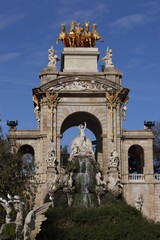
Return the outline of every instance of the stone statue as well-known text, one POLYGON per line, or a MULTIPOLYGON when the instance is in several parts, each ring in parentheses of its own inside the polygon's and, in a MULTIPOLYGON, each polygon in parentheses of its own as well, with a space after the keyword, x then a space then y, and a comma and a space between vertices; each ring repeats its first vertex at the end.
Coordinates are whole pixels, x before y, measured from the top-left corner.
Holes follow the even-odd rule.
POLYGON ((6 224, 7 224, 11 222, 11 218, 10 213, 12 211, 13 207, 13 203, 12 199, 11 199, 9 194, 8 193, 7 198, 9 195, 9 199, 7 200, 0 197, 0 202, 1 206, 5 209, 6 213, 6 220, 5 218, 6 224))
POLYGON ((57 61, 59 61, 60 60, 56 54, 55 56, 55 52, 56 52, 53 47, 52 45, 51 47, 48 51, 49 55, 48 53, 48 57, 49 61, 48 66, 53 66, 51 67, 56 66, 57 61))
POLYGON ((46 160, 47 163, 47 167, 55 167, 53 168, 57 167, 58 164, 57 159, 55 155, 55 151, 52 147, 48 152, 46 160))
POLYGON ((80 124, 78 127, 80 131, 80 138, 83 139, 85 138, 85 132, 84 132, 86 128, 86 122, 85 121, 83 126, 83 124, 80 124))
POLYGON ((98 174, 97 172, 95 177, 96 179, 96 187, 95 189, 97 197, 98 203, 99 206, 101 203, 101 199, 103 195, 104 195, 107 190, 107 185, 105 181, 104 181, 101 173, 99 170, 98 174))
POLYGON ((69 160, 71 160, 74 158, 72 157, 79 156, 85 156, 92 157, 94 160, 94 153, 92 148, 92 144, 90 140, 86 137, 85 132, 86 127, 86 123, 85 121, 83 126, 83 124, 80 124, 78 128, 79 128, 80 132, 80 136, 76 137, 72 142, 71 147, 71 151, 69 160))
POLYGON ((106 183, 103 179, 102 181, 102 176, 101 172, 98 172, 96 175, 96 180, 97 186, 98 186, 104 185, 105 187, 106 183))
POLYGON ((111 167, 118 168, 119 164, 119 159, 118 154, 116 150, 113 150, 110 155, 109 158, 109 169, 111 167))
POLYGON ((112 49, 108 49, 110 48, 108 47, 107 46, 106 55, 102 60, 101 58, 101 62, 105 62, 107 68, 108 67, 114 67, 114 66, 112 62, 112 49))
POLYGON ((117 178, 117 179, 113 177, 113 173, 111 172, 110 171, 108 178, 108 189, 111 193, 117 197, 121 195, 123 187, 123 183, 122 185, 120 178, 117 178))
POLYGON ((24 240, 34 240, 36 239, 36 235, 40 232, 41 228, 41 223, 47 219, 44 214, 52 204, 51 202, 48 203, 46 203, 39 207, 29 212, 25 220, 24 227, 24 240))
POLYGON ((136 209, 139 209, 137 210, 142 211, 143 203, 144 202, 143 195, 141 194, 139 195, 138 195, 135 201, 135 205, 136 209))

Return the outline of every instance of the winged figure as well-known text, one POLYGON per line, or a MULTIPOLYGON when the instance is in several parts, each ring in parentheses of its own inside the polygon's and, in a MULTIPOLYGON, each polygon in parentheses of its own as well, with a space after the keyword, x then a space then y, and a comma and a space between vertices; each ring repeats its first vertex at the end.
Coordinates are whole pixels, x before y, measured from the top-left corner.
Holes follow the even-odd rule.
POLYGON ((42 222, 46 220, 45 213, 52 204, 52 202, 48 202, 37 208, 36 209, 29 212, 25 220, 24 227, 24 240, 34 240, 36 239, 36 235, 40 232, 41 228, 41 226, 42 222))

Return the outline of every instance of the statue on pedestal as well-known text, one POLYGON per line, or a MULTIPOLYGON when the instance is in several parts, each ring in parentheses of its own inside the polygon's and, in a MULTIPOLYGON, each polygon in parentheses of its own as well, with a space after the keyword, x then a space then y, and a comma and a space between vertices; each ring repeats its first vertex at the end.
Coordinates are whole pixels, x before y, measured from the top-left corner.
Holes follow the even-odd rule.
POLYGON ((116 150, 113 150, 110 155, 109 158, 109 168, 114 167, 114 168, 118 168, 119 164, 119 159, 118 154, 116 150))
POLYGON ((112 54, 113 56, 112 51, 112 49, 108 49, 110 48, 108 47, 107 46, 106 55, 102 60, 101 58, 101 62, 105 62, 107 68, 108 67, 114 67, 112 60, 112 54))
POLYGON ((48 51, 48 57, 49 61, 48 66, 56 67, 57 60, 58 62, 60 60, 56 54, 55 56, 56 51, 54 49, 52 45, 51 47, 48 51))
POLYGON ((77 24, 77 27, 75 27, 76 23, 73 19, 71 22, 69 33, 67 35, 65 28, 65 24, 62 24, 62 30, 57 39, 56 44, 58 44, 58 41, 62 41, 64 46, 67 47, 94 47, 96 43, 97 39, 98 41, 100 38, 103 43, 103 39, 102 38, 97 31, 97 25, 95 24, 93 24, 93 28, 92 33, 89 28, 89 23, 87 20, 85 23, 85 32, 84 30, 84 26, 80 27, 80 23, 77 24))
POLYGON ((80 132, 80 136, 76 137, 72 142, 71 147, 70 160, 72 160, 74 156, 85 156, 92 157, 94 160, 94 153, 92 148, 92 144, 90 140, 86 137, 85 132, 86 127, 86 123, 85 121, 83 126, 83 124, 80 124, 78 128, 79 128, 80 132))

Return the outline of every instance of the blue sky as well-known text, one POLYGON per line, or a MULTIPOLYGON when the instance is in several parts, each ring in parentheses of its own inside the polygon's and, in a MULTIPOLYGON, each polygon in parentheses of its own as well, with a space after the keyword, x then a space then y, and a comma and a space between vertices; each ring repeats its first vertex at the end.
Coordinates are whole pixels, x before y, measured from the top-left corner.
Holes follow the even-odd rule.
POLYGON ((56 44, 56 40, 61 30, 61 23, 66 23, 66 27, 68 32, 71 20, 74 19, 82 24, 86 21, 90 21, 90 25, 96 22, 98 31, 104 40, 104 44, 98 41, 96 45, 101 53, 100 59, 105 56, 107 44, 113 51, 113 63, 123 74, 122 85, 131 89, 130 94, 130 101, 127 106, 127 120, 123 124, 123 128, 128 129, 143 129, 143 124, 144 120, 160 120, 160 38, 160 1, 136 0, 131 1, 127 0, 105 0, 79 1, 75 0, 71 1, 67 0, 62 1, 46 0, 30 0, 26 1, 18 0, 0 0, 0 115, 2 119, 3 132, 7 133, 8 129, 6 125, 6 120, 19 120, 19 129, 36 129, 36 122, 32 99, 32 88, 40 86, 39 73, 48 63, 48 50, 52 44, 60 57, 63 48, 62 43, 56 44))

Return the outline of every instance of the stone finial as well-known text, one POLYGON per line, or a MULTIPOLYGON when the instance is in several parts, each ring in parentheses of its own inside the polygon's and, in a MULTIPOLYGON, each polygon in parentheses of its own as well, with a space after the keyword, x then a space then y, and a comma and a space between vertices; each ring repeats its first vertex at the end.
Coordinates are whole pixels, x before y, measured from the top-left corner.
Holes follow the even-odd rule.
POLYGON ((112 60, 112 54, 113 56, 112 49, 108 49, 110 48, 108 47, 107 46, 106 55, 105 57, 101 59, 101 62, 105 62, 107 68, 108 67, 114 67, 112 60))
POLYGON ((48 49, 48 57, 49 61, 48 66, 56 67, 57 60, 58 62, 60 60, 56 54, 55 56, 56 51, 54 49, 52 45, 50 49, 48 49))

